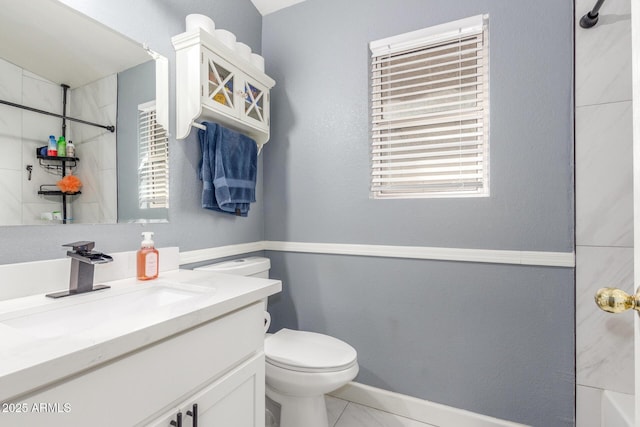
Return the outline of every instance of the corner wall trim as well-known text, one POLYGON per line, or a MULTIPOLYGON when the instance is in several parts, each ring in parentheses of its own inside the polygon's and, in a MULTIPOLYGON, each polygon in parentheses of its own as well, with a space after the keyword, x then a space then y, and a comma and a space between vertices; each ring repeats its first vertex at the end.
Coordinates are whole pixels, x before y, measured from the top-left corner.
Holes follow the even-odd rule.
POLYGON ((248 243, 229 245, 190 251, 180 252, 179 262, 181 265, 222 258, 232 256, 245 254, 253 252, 265 250, 265 241, 257 241, 248 243))
POLYGON ((526 427, 526 425, 487 416, 405 395, 354 382, 350 382, 345 386, 331 393, 334 397, 366 406, 431 425, 446 427, 526 427))
POLYGON ((507 264, 538 266, 566 267, 575 268, 575 252, 522 251, 475 249, 447 248, 412 246, 368 245, 358 244, 315 243, 299 242, 272 241, 259 241, 184 252, 180 252, 180 264, 186 264, 266 250, 273 251, 362 256, 432 260, 507 264))

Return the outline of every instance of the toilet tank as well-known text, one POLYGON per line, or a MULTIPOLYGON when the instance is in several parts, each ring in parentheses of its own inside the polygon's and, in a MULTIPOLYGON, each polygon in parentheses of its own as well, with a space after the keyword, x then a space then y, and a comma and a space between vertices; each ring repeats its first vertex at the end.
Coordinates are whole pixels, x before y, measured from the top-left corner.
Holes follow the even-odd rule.
POLYGON ((262 278, 269 278, 270 263, 270 259, 263 257, 247 257, 245 258, 235 259, 211 264, 196 268, 193 270, 204 271, 212 271, 229 274, 262 278))

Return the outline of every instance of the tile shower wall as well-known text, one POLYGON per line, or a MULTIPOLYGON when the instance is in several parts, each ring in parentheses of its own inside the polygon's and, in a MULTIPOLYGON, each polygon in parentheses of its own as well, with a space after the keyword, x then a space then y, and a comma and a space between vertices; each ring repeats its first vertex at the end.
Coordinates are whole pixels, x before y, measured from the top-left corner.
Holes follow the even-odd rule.
MULTIPOLYGON (((46 144, 50 135, 60 136, 61 130, 61 123, 60 119, 55 118, 28 111, 17 110, 22 114, 22 162, 20 166, 22 189, 22 224, 40 224, 48 222, 39 219, 41 212, 62 210, 61 199, 56 196, 44 196, 38 195, 39 185, 44 184, 55 184, 59 178, 58 174, 39 166, 35 154, 36 149, 46 144), (27 164, 33 164, 32 180, 29 181, 25 169, 27 164)), ((22 104, 36 108, 57 113, 62 113, 62 90, 59 85, 22 69, 23 73, 22 86, 22 104)))
MULTIPOLYGON (((58 173, 46 169, 40 166, 35 156, 36 149, 46 144, 49 135, 54 134, 57 138, 61 132, 61 121, 57 118, 2 105, 0 109, 0 141, 3 151, 0 161, 0 189, 4 195, 0 210, 0 225, 31 225, 49 223, 39 218, 42 212, 61 211, 61 201, 60 197, 37 195, 41 184, 55 185, 59 177, 58 173), (27 165, 33 165, 31 180, 28 179, 27 165)), ((97 131, 87 130, 88 126, 68 123, 67 139, 76 140, 77 156, 83 159, 74 173, 83 181, 82 198, 75 199, 70 215, 85 223, 116 222, 115 135, 103 130, 97 131), (111 179, 96 179, 98 174, 111 179)), ((62 113, 62 89, 56 84, 6 61, 0 59, 0 99, 60 114, 62 113)), ((115 123, 116 105, 116 75, 69 91, 69 115, 90 121, 115 123)))
MULTIPOLYGON (((21 128, 21 112, 13 108, 0 104, 0 144, 3 148, 5 154, 0 157, 0 190, 5 196, 6 203, 0 204, 0 223, 9 224, 20 224, 22 219, 21 194, 22 163, 21 128)), ((0 98, 8 101, 17 102, 22 101, 22 69, 0 59, 0 98)))
MULTIPOLYGON (((94 224, 101 223, 117 223, 117 199, 116 134, 100 128, 73 123, 70 123, 70 137, 76 147, 77 155, 80 159, 77 170, 77 174, 83 182, 82 195, 73 205, 73 215, 75 222, 94 224)), ((102 124, 115 124, 117 111, 117 76, 114 74, 97 81, 71 90, 69 115, 81 119, 102 124)))
POLYGON ((602 8, 598 25, 588 30, 580 28, 578 24, 580 17, 594 6, 592 0, 576 0, 576 84, 576 264, 576 281, 577 425, 586 427, 599 426, 599 409, 602 390, 612 390, 624 393, 633 393, 633 340, 633 317, 629 315, 611 316, 599 310, 593 302, 593 295, 598 288, 606 286, 620 287, 628 292, 633 292, 633 227, 632 160, 631 51, 630 0, 608 0, 602 8))
MULTIPOLYGON (((0 161, 0 189, 4 195, 3 202, 0 206, 0 224, 14 225, 43 223, 39 213, 61 209, 60 201, 52 198, 37 195, 40 184, 55 183, 49 171, 39 166, 35 154, 36 147, 46 144, 48 136, 54 132, 57 136, 60 131, 60 120, 32 112, 2 105, 0 109, 0 141, 3 151, 0 161), (31 180, 28 179, 27 165, 32 165, 33 169, 31 180)), ((0 59, 0 99, 58 113, 61 112, 62 92, 59 86, 8 62, 0 59)))

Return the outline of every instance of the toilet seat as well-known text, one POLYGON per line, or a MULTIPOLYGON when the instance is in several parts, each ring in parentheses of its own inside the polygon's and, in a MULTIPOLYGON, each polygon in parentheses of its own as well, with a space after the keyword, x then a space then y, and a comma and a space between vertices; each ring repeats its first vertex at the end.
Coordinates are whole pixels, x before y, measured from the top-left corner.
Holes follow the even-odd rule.
POLYGON ((357 352, 352 346, 338 339, 322 334, 304 331, 291 330, 285 328, 265 338, 265 355, 267 363, 286 369, 301 372, 334 372, 349 369, 357 363, 357 352))

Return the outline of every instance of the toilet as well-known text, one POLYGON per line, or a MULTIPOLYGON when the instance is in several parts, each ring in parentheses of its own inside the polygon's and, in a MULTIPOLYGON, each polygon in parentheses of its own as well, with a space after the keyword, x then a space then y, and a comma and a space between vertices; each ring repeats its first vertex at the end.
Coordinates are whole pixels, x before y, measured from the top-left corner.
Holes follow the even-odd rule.
MULTIPOLYGON (((348 344, 336 338, 317 333, 293 330, 284 328, 273 334, 266 334, 264 348, 266 364, 266 396, 280 405, 280 427, 327 427, 328 423, 324 395, 341 387, 356 377, 359 370, 356 350, 348 344)), ((204 266, 194 269, 263 278, 268 278, 270 266, 270 259, 262 257, 248 257, 204 266)))

